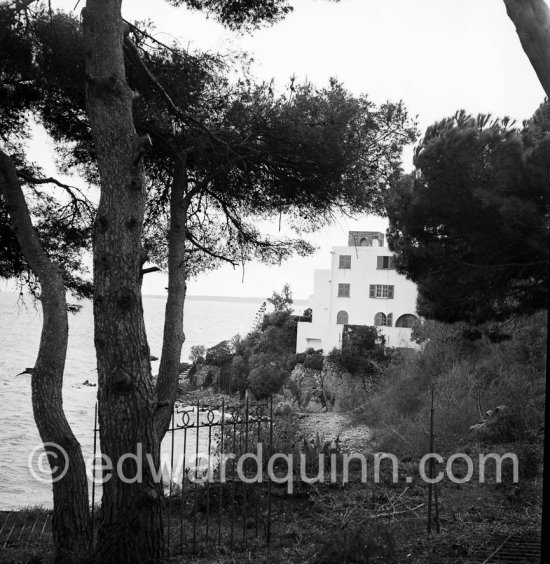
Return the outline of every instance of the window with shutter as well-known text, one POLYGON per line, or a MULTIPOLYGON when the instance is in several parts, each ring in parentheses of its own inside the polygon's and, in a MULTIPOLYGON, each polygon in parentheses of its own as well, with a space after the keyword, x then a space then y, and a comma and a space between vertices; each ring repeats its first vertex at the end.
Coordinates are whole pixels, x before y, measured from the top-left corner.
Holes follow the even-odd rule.
POLYGON ((350 284, 338 284, 338 297, 350 297, 350 284))
POLYGON ((339 268, 342 269, 350 269, 351 267, 351 255, 340 255, 339 258, 339 268))
POLYGON ((386 326, 387 324, 387 319, 386 315, 382 312, 378 312, 375 316, 374 322, 375 326, 386 326))
POLYGON ((370 285, 370 289, 369 296, 372 298, 393 299, 394 295, 394 285, 382 285, 378 284, 376 285, 370 285))
POLYGON ((378 256, 377 259, 377 269, 394 269, 394 257, 390 256, 378 256))
POLYGON ((391 327, 393 322, 393 315, 394 314, 390 313, 386 316, 386 326, 391 327))

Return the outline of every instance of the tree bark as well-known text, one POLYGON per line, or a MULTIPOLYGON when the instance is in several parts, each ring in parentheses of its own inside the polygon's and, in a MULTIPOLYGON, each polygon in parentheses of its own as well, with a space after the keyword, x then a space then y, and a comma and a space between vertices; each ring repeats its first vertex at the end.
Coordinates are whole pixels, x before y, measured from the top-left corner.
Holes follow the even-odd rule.
POLYGON ((120 12, 121 0, 88 0, 82 14, 86 57, 87 106, 98 162, 101 193, 94 233, 94 325, 99 384, 98 388, 100 433, 102 453, 108 456, 114 468, 109 479, 103 486, 102 511, 98 533, 97 560, 103 564, 149 562, 163 559, 162 491, 160 481, 153 476, 159 466, 159 447, 154 422, 157 405, 152 379, 149 351, 144 324, 141 295, 142 237, 145 197, 142 157, 150 140, 136 136, 132 113, 133 94, 126 82, 123 52, 124 26, 120 12), (134 454, 136 460, 126 457, 119 472, 121 456, 134 454))
POLYGON ((60 268, 50 260, 44 251, 32 224, 28 208, 11 158, 0 149, 0 192, 3 196, 17 240, 29 266, 40 282, 43 323, 38 355, 31 379, 33 413, 42 442, 58 445, 46 448, 52 472, 54 508, 52 526, 56 563, 72 563, 87 560, 91 548, 88 491, 86 472, 80 445, 73 434, 63 411, 62 388, 68 337, 68 321, 64 282, 60 268))
POLYGON ((156 428, 159 441, 163 438, 169 426, 176 395, 182 347, 185 339, 183 327, 184 319, 184 307, 186 292, 185 252, 185 237, 187 210, 189 204, 185 194, 187 183, 185 161, 176 162, 170 197, 170 224, 168 238, 168 292, 165 312, 163 344, 157 383, 157 396, 160 407, 156 415, 156 428))
POLYGON ((508 15, 514 24, 523 48, 531 63, 548 98, 550 98, 550 10, 544 0, 504 0, 508 15))

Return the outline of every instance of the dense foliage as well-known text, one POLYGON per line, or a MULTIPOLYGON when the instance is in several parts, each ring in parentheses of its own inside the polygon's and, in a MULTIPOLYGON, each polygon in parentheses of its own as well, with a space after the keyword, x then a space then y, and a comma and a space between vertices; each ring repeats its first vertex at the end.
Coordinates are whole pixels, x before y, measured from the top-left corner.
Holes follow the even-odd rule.
MULTIPOLYGON (((25 154, 25 143, 30 134, 33 116, 40 114, 46 122, 53 112, 65 116, 74 111, 74 104, 65 88, 59 87, 66 71, 64 62, 78 68, 78 54, 73 50, 65 54, 64 61, 48 59, 47 54, 57 37, 74 37, 74 25, 66 26, 67 19, 60 16, 55 34, 45 17, 37 17, 33 24, 33 32, 27 33, 29 22, 9 4, 1 3, 0 9, 0 150, 10 157, 16 167, 20 181, 24 188, 33 222, 45 252, 62 267, 66 287, 79 297, 91 297, 91 284, 87 278, 87 269, 83 259, 83 251, 91 245, 91 226, 94 215, 94 207, 88 198, 75 187, 49 181, 42 172, 25 154)), ((36 296, 40 295, 39 286, 17 244, 4 201, 0 196, 0 277, 17 281, 21 287, 26 287, 36 296)), ((83 91, 79 97, 83 101, 83 91)))
POLYGON ((414 162, 417 171, 396 182, 388 197, 387 206, 390 223, 389 238, 390 248, 397 254, 396 267, 417 284, 419 292, 418 311, 422 316, 448 322, 463 320, 478 323, 491 319, 504 319, 514 312, 534 311, 547 305, 550 174, 550 105, 546 101, 520 131, 505 119, 499 120, 484 116, 473 117, 461 112, 430 127, 416 151, 414 162))
POLYGON ((423 350, 415 355, 395 355, 364 405, 355 412, 357 419, 377 429, 380 449, 398 454, 420 456, 427 452, 429 447, 430 391, 433 384, 434 390, 436 452, 449 452, 473 440, 481 440, 490 444, 508 442, 536 443, 541 439, 540 430, 544 423, 544 408, 547 328, 545 311, 529 316, 515 317, 503 322, 492 322, 490 331, 482 331, 480 338, 472 341, 468 336, 468 325, 462 322, 450 324, 433 321, 426 322, 417 336, 423 343, 423 350), (488 418, 487 412, 493 412, 500 407, 500 419, 481 428, 483 432, 474 435, 469 428, 488 418), (506 341, 493 342, 489 336, 491 331, 510 336, 506 341))
POLYGON ((248 388, 257 399, 262 399, 278 391, 289 376, 298 359, 295 353, 298 316, 293 314, 290 305, 293 301, 290 287, 286 284, 281 292, 274 291, 268 300, 273 306, 273 310, 266 314, 266 303, 262 304, 251 331, 244 337, 237 335, 229 341, 223 341, 206 351, 205 365, 221 366, 220 385, 222 390, 233 393, 238 391, 243 396, 248 388))
POLYGON ((385 339, 378 328, 371 326, 347 325, 344 329, 342 345, 341 349, 333 349, 326 358, 341 369, 364 378, 371 379, 381 372, 383 366, 389 362, 390 358, 390 351, 385 348, 385 339))
MULTIPOLYGON (((402 147, 415 138, 416 130, 402 104, 375 105, 365 96, 354 97, 334 79, 325 89, 291 81, 281 94, 272 83, 255 83, 250 74, 249 63, 245 56, 191 55, 175 44, 168 46, 154 39, 145 25, 130 25, 125 47, 128 85, 138 94, 134 102, 134 122, 139 135, 149 135, 152 145, 144 156, 148 195, 144 245, 148 261, 163 269, 167 268, 167 238, 170 221, 170 195, 176 182, 183 191, 187 208, 185 242, 187 276, 227 263, 237 264, 256 259, 275 264, 294 253, 306 255, 315 248, 302 237, 304 233, 324 226, 340 211, 383 213, 383 194, 390 180, 399 173, 402 147), (263 220, 284 216, 294 235, 283 237, 266 236, 259 228, 263 220)), ((98 182, 93 144, 85 110, 84 52, 79 22, 68 14, 45 11, 24 17, 3 3, 0 14, 2 46, 0 101, 2 121, 17 135, 29 131, 30 117, 43 124, 57 143, 62 170, 81 173, 92 185, 98 182)), ((274 21, 287 12, 286 2, 199 2, 185 2, 192 8, 203 9, 236 26, 274 21)))

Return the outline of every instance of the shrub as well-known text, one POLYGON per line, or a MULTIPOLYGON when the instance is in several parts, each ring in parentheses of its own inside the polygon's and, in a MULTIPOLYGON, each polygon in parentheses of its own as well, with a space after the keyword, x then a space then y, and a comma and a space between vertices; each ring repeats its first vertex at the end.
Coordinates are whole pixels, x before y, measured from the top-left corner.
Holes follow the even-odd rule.
POLYGON ((280 370, 276 366, 270 365, 264 365, 253 369, 248 376, 248 385, 252 394, 253 394, 256 399, 265 399, 278 391, 283 383, 280 370))
POLYGON ((231 346, 229 341, 225 340, 210 348, 206 352, 206 363, 210 365, 217 366, 221 366, 231 360, 232 356, 231 346))
POLYGON ((195 364, 194 362, 189 370, 188 375, 188 377, 190 386, 192 387, 196 386, 197 381, 196 379, 196 375, 198 368, 198 364, 196 361, 195 364))
POLYGON ((380 372, 381 365, 387 364, 391 358, 384 346, 384 339, 377 327, 348 325, 344 329, 342 349, 333 349, 326 358, 341 369, 355 375, 360 375, 364 377, 372 377, 380 372))
POLYGON ((215 382, 215 375, 213 371, 209 369, 206 374, 205 379, 202 386, 203 389, 207 389, 211 387, 212 387, 215 382))
POLYGON ((297 353, 295 356, 296 364, 303 364, 305 361, 307 355, 305 354, 307 353, 297 353))
POLYGON ((243 398, 246 388, 247 388, 249 367, 244 357, 237 355, 232 360, 228 368, 230 376, 230 391, 238 391, 243 398))
POLYGON ((323 367, 324 358, 322 354, 314 353, 315 354, 310 354, 305 357, 304 363, 304 367, 319 371, 321 371, 323 367))
POLYGON ((471 441, 479 441, 492 444, 518 442, 530 444, 535 443, 537 431, 543 426, 545 387, 545 356, 546 330, 544 320, 538 315, 514 321, 515 328, 510 332, 509 321, 506 328, 513 338, 496 342, 486 333, 472 342, 469 332, 464 335, 464 324, 448 325, 431 323, 424 331, 430 333, 423 351, 413 356, 394 355, 363 406, 353 411, 354 418, 372 427, 377 427, 378 448, 399 454, 419 457, 427 451, 430 407, 430 384, 434 382, 434 402, 436 449, 443 453, 471 441), (477 432, 471 434, 470 427, 486 418, 485 413, 499 406, 505 406, 498 418, 491 419, 477 432))

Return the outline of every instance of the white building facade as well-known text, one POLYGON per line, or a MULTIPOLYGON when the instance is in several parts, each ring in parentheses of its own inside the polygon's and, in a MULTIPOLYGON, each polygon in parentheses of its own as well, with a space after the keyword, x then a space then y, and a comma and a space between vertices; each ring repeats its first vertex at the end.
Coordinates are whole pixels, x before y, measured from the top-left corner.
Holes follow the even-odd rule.
POLYGON ((386 338, 386 345, 390 347, 417 348, 416 344, 410 340, 413 325, 418 319, 416 312, 417 289, 415 284, 396 272, 392 253, 385 245, 384 233, 355 231, 349 233, 348 245, 335 247, 331 250, 331 265, 329 269, 314 270, 314 293, 308 301, 312 311, 312 322, 299 322, 298 327, 296 352, 304 352, 307 348, 320 349, 326 354, 334 348, 341 348, 344 325, 358 325, 377 326, 386 338))

